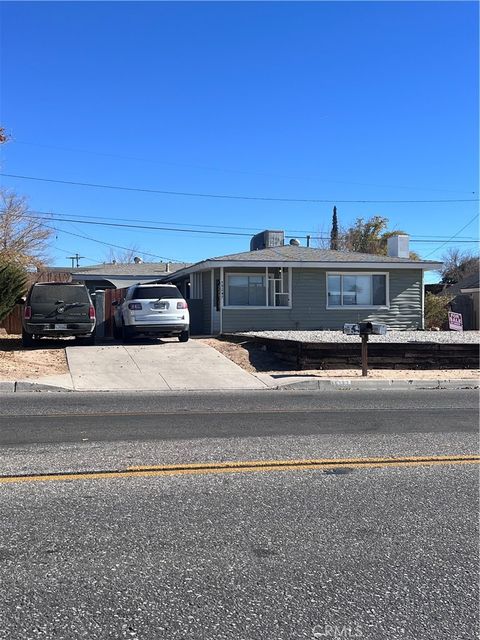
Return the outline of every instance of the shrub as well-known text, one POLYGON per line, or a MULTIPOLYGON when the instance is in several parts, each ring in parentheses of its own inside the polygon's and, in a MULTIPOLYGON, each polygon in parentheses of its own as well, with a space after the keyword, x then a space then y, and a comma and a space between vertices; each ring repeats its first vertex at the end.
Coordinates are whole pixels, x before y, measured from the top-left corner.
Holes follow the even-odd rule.
POLYGON ((27 277, 26 273, 22 267, 13 262, 8 262, 0 263, 0 323, 5 319, 14 308, 17 300, 25 294, 27 287, 27 277))
POLYGON ((440 328, 444 328, 448 321, 449 302, 453 299, 449 296, 443 295, 437 295, 427 292, 425 298, 425 325, 427 329, 436 327, 440 328))

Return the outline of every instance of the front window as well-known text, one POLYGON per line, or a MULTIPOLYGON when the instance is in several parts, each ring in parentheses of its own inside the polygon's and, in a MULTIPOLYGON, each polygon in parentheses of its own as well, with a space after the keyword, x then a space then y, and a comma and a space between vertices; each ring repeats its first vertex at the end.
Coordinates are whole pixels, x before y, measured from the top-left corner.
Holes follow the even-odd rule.
POLYGON ((228 280, 228 302, 229 306, 266 306, 266 297, 265 276, 261 275, 229 275, 228 280))
POLYGON ((347 307, 356 306, 360 307, 383 306, 387 305, 387 278, 385 274, 329 274, 327 278, 327 298, 329 307, 347 307))
POLYGON ((226 274, 226 306, 248 306, 273 308, 280 307, 289 307, 290 303, 290 289, 289 270, 286 268, 266 268, 263 273, 247 274, 226 274))

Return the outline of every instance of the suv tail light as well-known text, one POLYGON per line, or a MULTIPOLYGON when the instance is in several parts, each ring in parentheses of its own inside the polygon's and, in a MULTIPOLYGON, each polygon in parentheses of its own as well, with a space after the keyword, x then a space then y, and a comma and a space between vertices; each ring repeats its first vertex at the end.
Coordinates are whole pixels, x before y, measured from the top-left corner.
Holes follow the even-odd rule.
POLYGON ((128 306, 129 309, 132 310, 142 310, 142 306, 141 303, 129 303, 128 306))
POLYGON ((179 301, 181 302, 177 302, 177 309, 187 309, 188 307, 187 303, 184 301, 179 301))
POLYGON ((24 319, 27 320, 31 319, 32 313, 32 311, 31 306, 25 306, 24 311, 24 319))
POLYGON ((93 305, 90 305, 89 308, 89 319, 91 320, 95 320, 95 309, 93 305))

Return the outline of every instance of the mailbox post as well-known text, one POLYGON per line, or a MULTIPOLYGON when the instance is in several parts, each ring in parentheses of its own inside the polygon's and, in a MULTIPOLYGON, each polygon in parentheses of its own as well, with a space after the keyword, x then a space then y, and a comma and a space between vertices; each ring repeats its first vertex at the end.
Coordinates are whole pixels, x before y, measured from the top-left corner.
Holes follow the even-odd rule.
POLYGON ((362 377, 368 377, 368 338, 369 334, 366 333, 361 335, 362 342, 361 347, 362 373, 362 377))
POLYGON ((347 335, 359 335, 361 338, 361 351, 362 373, 362 377, 368 376, 368 341, 369 335, 386 335, 387 331, 387 326, 383 324, 368 322, 363 322, 356 324, 344 324, 343 333, 347 335))

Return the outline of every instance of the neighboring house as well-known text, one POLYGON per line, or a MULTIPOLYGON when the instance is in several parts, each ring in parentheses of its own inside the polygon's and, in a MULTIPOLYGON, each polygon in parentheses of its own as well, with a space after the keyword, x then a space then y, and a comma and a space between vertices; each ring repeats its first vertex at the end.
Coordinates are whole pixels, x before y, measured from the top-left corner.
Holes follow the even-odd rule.
POLYGON ((163 280, 165 276, 177 270, 189 266, 185 263, 160 262, 158 263, 145 263, 136 258, 134 263, 110 263, 72 270, 71 273, 73 281, 85 283, 89 290, 93 292, 98 289, 117 289, 126 288, 139 283, 157 282, 163 280))
POLYGON ((441 262, 414 261, 405 256, 409 255, 408 236, 391 238, 388 256, 326 250, 299 246, 297 241, 283 245, 283 232, 264 232, 260 234, 264 240, 259 243, 257 236, 251 241, 256 250, 208 259, 178 270, 163 279, 177 284, 185 297, 191 300, 190 308, 197 333, 214 334, 252 330, 274 330, 341 329, 345 323, 370 320, 387 324, 392 329, 422 329, 424 325, 424 271, 441 269, 441 262))
POLYGON ((453 297, 450 303, 451 310, 462 314, 463 320, 463 326, 465 330, 479 330, 479 271, 465 277, 456 284, 446 287, 442 294, 453 297))

